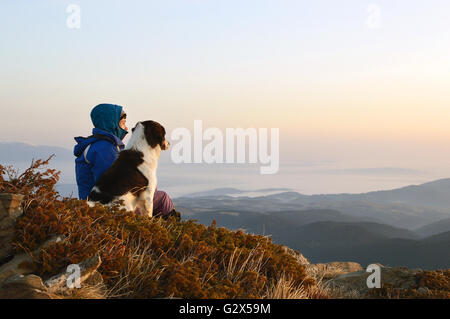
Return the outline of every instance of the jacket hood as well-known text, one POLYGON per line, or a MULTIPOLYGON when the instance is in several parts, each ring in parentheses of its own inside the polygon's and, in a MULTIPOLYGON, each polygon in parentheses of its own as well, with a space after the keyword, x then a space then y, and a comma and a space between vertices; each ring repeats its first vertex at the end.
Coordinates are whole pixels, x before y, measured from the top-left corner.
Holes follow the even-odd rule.
POLYGON ((120 128, 119 124, 120 118, 123 108, 122 106, 113 104, 100 104, 93 108, 90 114, 92 122, 95 128, 103 130, 112 134, 119 138, 123 138, 124 136, 123 130, 120 128))
MULTIPOLYGON (((89 138, 78 136, 80 137, 74 137, 74 138, 77 143, 74 148, 74 154, 77 158, 78 157, 82 154, 89 145, 100 140, 102 140, 96 137, 87 137, 89 138)), ((96 128, 92 129, 92 134, 98 134, 107 136, 113 139, 117 145, 121 150, 124 146, 124 144, 121 139, 120 139, 116 136, 104 130, 96 128)))

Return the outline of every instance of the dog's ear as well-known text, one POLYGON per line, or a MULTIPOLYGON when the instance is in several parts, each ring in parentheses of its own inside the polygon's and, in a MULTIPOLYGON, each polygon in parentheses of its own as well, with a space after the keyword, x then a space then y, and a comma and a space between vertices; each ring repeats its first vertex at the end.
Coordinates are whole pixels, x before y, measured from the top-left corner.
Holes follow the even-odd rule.
POLYGON ((135 126, 135 127, 132 128, 132 134, 136 128, 140 123, 139 121, 135 126))
POLYGON ((143 123, 144 125, 144 132, 146 140, 150 147, 155 148, 158 144, 163 150, 163 146, 165 139, 165 135, 166 133, 164 127, 159 124, 159 123, 152 121, 147 121, 143 123))

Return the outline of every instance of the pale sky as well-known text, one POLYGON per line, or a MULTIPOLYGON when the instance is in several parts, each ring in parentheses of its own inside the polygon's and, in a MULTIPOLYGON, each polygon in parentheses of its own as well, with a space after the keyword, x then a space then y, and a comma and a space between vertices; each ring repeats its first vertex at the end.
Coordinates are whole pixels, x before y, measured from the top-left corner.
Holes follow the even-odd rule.
POLYGON ((280 128, 282 161, 343 161, 342 167, 399 167, 442 170, 444 176, 450 163, 450 2, 446 0, 384 0, 380 1, 346 0, 291 1, 279 0, 181 0, 177 1, 99 0, 2 0, 0 4, 0 102, 3 120, 0 140, 73 147, 73 136, 90 134, 89 110, 98 103, 107 102, 125 106, 130 127, 140 120, 153 119, 162 123, 169 132, 176 127, 192 128, 194 119, 202 119, 207 127, 251 127, 280 128), (79 4, 81 11, 81 29, 69 29, 66 25, 68 4, 79 4), (374 3, 380 10, 379 28, 371 28, 368 22, 373 16, 369 8, 374 3))

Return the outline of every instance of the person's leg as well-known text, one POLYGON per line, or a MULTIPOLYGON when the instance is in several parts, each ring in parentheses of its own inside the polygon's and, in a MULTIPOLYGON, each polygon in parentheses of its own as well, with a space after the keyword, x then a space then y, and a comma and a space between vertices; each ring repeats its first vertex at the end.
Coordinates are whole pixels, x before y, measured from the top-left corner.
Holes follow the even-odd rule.
POLYGON ((174 212, 174 205, 170 197, 163 191, 156 190, 153 200, 153 216, 160 216, 165 217, 169 215, 173 210, 174 212))

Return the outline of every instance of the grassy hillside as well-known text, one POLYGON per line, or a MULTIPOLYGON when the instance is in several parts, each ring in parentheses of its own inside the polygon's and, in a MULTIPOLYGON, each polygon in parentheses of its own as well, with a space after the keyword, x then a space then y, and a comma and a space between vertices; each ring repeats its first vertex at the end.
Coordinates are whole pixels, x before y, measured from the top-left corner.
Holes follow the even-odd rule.
POLYGON ((178 297, 185 298, 323 298, 328 296, 317 285, 315 280, 306 274, 305 267, 298 262, 294 255, 288 253, 282 246, 273 244, 269 238, 216 227, 215 223, 207 227, 192 221, 165 220, 139 216, 115 206, 107 208, 100 205, 91 208, 85 202, 74 199, 60 198, 54 188, 59 173, 51 170, 39 171, 43 163, 39 162, 19 177, 14 171, 0 166, 0 192, 21 193, 25 195, 23 216, 18 219, 16 226, 16 253, 26 252, 32 254, 34 273, 45 279, 64 271, 69 264, 77 264, 97 255, 102 259, 99 270, 105 284, 101 288, 101 295, 105 297, 152 298, 178 297), (53 236, 61 236, 61 240, 33 253, 43 243, 53 236), (3 175, 10 176, 4 180, 3 175))

